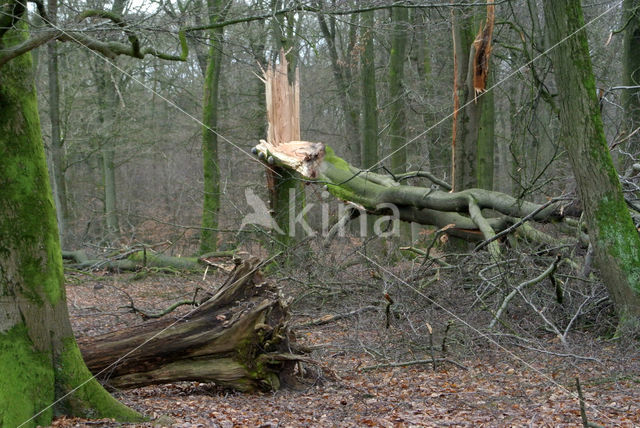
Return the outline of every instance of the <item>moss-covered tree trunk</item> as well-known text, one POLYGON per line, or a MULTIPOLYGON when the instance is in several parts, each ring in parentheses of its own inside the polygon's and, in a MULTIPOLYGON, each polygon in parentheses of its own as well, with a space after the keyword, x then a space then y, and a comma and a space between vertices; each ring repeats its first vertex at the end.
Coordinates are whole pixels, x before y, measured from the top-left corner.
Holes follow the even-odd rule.
MULTIPOLYGON (((23 54, 0 67, 0 342, 0 425, 5 427, 49 425, 54 414, 76 415, 86 417, 112 417, 124 420, 139 420, 140 416, 113 399, 90 374, 83 361, 73 335, 67 312, 62 265, 55 210, 52 198, 41 135, 34 84, 34 73, 30 54, 23 54)), ((17 22, 0 28, 0 50, 21 43, 28 34, 24 25, 17 22)), ((19 17, 24 17, 25 13, 16 2, 12 11, 19 17)), ((0 5, 4 10, 9 0, 1 0, 0 5)))
POLYGON ((403 7, 394 7, 392 10, 392 20, 393 26, 392 43, 390 56, 389 81, 390 112, 391 116, 390 123, 391 172, 396 173, 401 173, 406 171, 407 156, 406 139, 406 118, 404 88, 404 66, 407 42, 407 35, 409 23, 408 9, 403 7))
MULTIPOLYGON (((224 27, 209 30, 209 50, 205 75, 203 118, 203 137, 202 144, 204 187, 203 195, 202 230, 200 241, 200 252, 204 253, 217 250, 217 237, 218 219, 220 207, 220 172, 218 150, 218 105, 220 74, 222 62, 222 47, 224 27)), ((209 24, 215 24, 216 21, 223 19, 222 13, 223 5, 222 0, 207 0, 209 24)))
POLYGON ((360 166, 363 168, 370 168, 378 163, 378 112, 375 69, 375 56, 373 36, 374 30, 375 20, 373 11, 363 12, 361 19, 361 42, 363 46, 360 57, 361 67, 361 95, 362 109, 361 132, 361 152, 362 162, 360 166))
POLYGON ((623 320, 628 317, 640 317, 640 238, 632 220, 624 199, 620 183, 605 138, 591 63, 580 0, 544 0, 544 13, 551 44, 560 43, 551 53, 560 100, 560 116, 563 133, 562 137, 575 175, 598 267, 612 299, 623 320))

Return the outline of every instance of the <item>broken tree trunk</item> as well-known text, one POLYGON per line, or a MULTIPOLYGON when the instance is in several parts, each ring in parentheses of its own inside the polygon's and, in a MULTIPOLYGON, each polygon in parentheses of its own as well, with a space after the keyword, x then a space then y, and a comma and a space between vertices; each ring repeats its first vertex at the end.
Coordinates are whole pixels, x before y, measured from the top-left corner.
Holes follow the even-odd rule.
MULTIPOLYGON (((390 215, 392 206, 397 208, 400 220, 435 226, 441 228, 451 225, 446 231, 451 235, 474 241, 491 239, 494 235, 525 217, 534 221, 542 222, 562 219, 566 216, 579 216, 581 211, 571 206, 563 205, 561 201, 543 205, 517 199, 504 193, 482 189, 469 189, 457 192, 446 192, 433 187, 423 187, 403 185, 392 176, 374 173, 354 167, 336 155, 331 148, 321 143, 294 141, 274 146, 263 140, 253 149, 259 158, 282 167, 295 171, 305 178, 326 185, 328 191, 338 198, 359 205, 362 211, 380 215, 390 215)), ((489 250, 496 251, 495 245, 489 250)))
MULTIPOLYGON (((354 167, 338 156, 325 144, 298 140, 299 128, 292 135, 290 117, 299 118, 299 89, 291 90, 288 84, 278 83, 286 77, 284 71, 265 73, 269 134, 267 141, 263 140, 251 150, 258 158, 266 163, 268 169, 276 169, 299 175, 308 180, 325 184, 328 191, 338 198, 356 204, 362 213, 366 212, 381 215, 397 215, 400 220, 445 228, 448 234, 470 240, 484 240, 489 242, 487 246, 492 255, 499 255, 499 247, 494 238, 498 233, 523 219, 537 221, 548 221, 581 214, 579 210, 562 205, 560 201, 543 205, 520 200, 503 193, 475 188, 454 192, 440 191, 437 185, 450 189, 449 185, 442 186, 442 182, 436 179, 436 186, 431 188, 402 185, 399 181, 416 174, 434 180, 430 174, 412 173, 395 176, 387 176, 354 167)), ((486 72, 487 63, 482 63, 481 74, 486 72)), ((490 45, 483 47, 486 55, 490 50, 490 45)), ((475 91, 482 91, 484 86, 476 86, 475 91)), ((490 41, 491 29, 485 38, 490 41)), ((492 16, 487 25, 492 28, 492 16)))
POLYGON ((305 357, 296 353, 295 338, 288 328, 288 308, 276 286, 264 281, 259 271, 260 263, 257 258, 251 258, 238 265, 224 285, 210 298, 189 314, 178 319, 169 318, 91 338, 83 338, 78 341, 86 364, 97 377, 112 387, 127 388, 181 381, 211 382, 241 391, 274 390, 292 382, 295 362, 305 357))
POLYGON ((197 257, 178 257, 166 255, 149 250, 137 250, 116 255, 103 259, 89 259, 85 252, 81 250, 75 251, 62 251, 63 259, 70 262, 64 265, 73 269, 84 270, 92 270, 105 269, 111 271, 137 271, 144 268, 187 271, 201 270, 208 266, 213 266, 227 271, 227 266, 221 263, 217 263, 218 259, 225 258, 229 259, 248 253, 240 252, 234 250, 210 252, 197 257))

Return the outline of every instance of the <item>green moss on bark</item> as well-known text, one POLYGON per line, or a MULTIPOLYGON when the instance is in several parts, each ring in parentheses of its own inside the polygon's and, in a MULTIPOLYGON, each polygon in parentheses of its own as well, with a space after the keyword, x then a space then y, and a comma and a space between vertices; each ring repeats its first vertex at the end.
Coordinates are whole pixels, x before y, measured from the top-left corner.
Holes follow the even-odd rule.
POLYGON ((64 347, 56 364, 56 388, 60 395, 77 388, 69 397, 62 401, 61 408, 57 409, 59 413, 88 418, 113 418, 119 421, 134 422, 145 420, 140 414, 128 408, 110 395, 91 374, 84 363, 79 349, 74 339, 70 338, 62 341, 64 347))
POLYGON ((619 261, 619 265, 624 272, 632 289, 636 294, 640 295, 640 239, 633 223, 628 213, 628 209, 624 201, 617 199, 611 199, 605 198, 600 203, 596 212, 597 227, 602 241, 611 257, 619 261))
MULTIPOLYGON (((36 413, 46 408, 54 400, 54 390, 53 385, 54 375, 50 358, 47 354, 35 351, 26 327, 23 323, 16 325, 6 332, 0 334, 0 427, 15 427, 27 421, 36 413)), ((53 409, 48 409, 24 426, 49 425, 53 415, 53 409)))
MULTIPOLYGON (((24 293, 39 302, 39 290, 43 290, 49 301, 54 304, 62 298, 63 292, 59 286, 63 275, 54 204, 51 195, 42 143, 35 91, 33 83, 31 54, 24 54, 2 67, 2 78, 0 82, 0 154, 0 202, 0 255, 7 257, 11 254, 19 261, 17 268, 18 274, 24 281, 24 288, 31 289, 24 293)), ((5 35, 0 44, 7 47, 20 42, 26 37, 23 32, 9 32, 14 35, 5 35)))

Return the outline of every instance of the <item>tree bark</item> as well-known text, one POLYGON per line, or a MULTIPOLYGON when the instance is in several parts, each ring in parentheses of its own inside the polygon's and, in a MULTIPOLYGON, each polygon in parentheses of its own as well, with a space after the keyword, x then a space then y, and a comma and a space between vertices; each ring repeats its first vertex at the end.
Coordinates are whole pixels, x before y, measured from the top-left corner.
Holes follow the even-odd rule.
MULTIPOLYGON (((482 96, 483 109, 479 125, 477 147, 477 187, 493 191, 494 159, 495 131, 495 112, 494 91, 489 91, 482 96)), ((486 86, 490 87, 493 82, 491 70, 486 86)))
POLYGON ((392 10, 392 21, 393 27, 392 44, 390 56, 389 81, 390 112, 391 116, 390 125, 391 170, 394 174, 405 172, 407 167, 406 128, 406 115, 404 87, 404 65, 407 41, 407 35, 409 23, 408 9, 401 7, 394 7, 392 10))
MULTIPOLYGON (((631 134, 636 128, 640 127, 640 0, 624 0, 623 5, 623 17, 622 21, 625 26, 624 31, 623 52, 622 56, 623 64, 623 84, 630 89, 623 89, 622 98, 622 104, 625 110, 625 123, 624 130, 627 134, 631 134)), ((630 137, 626 151, 637 158, 640 153, 640 138, 637 134, 630 137)), ((628 159, 625 166, 629 166, 634 160, 628 159)))
POLYGON ((258 259, 252 257, 236 268, 231 276, 215 295, 177 322, 173 317, 118 331, 94 338, 83 338, 78 341, 88 368, 108 385, 118 388, 127 388, 181 381, 212 382, 241 391, 276 390, 283 384, 292 382, 293 376, 293 363, 305 357, 291 353, 296 348, 294 336, 287 328, 288 314, 287 306, 276 287, 264 281, 258 270, 260 263, 258 259), (127 356, 118 362, 121 355, 127 356))
POLYGON ((606 142, 592 68, 580 0, 544 0, 544 12, 551 45, 558 44, 552 52, 552 59, 560 101, 560 118, 562 126, 562 136, 577 183, 583 205, 591 243, 594 249, 595 257, 601 276, 620 315, 623 323, 629 318, 640 318, 640 237, 633 223, 624 199, 621 186, 606 142))
MULTIPOLYGON (((54 414, 63 414, 84 417, 108 417, 131 421, 140 420, 141 416, 114 400, 91 375, 85 366, 73 335, 67 310, 55 208, 53 203, 46 165, 38 115, 31 56, 28 52, 8 61, 0 70, 0 212, 0 328, 0 403, 0 420, 3 426, 24 426, 49 425, 54 414)), ((27 39, 28 33, 25 22, 26 13, 17 2, 13 10, 18 21, 6 31, 0 31, 0 50, 10 49, 27 39)), ((4 9, 12 0, 0 0, 0 8, 4 9)))
MULTIPOLYGON (((202 228, 200 240, 200 253, 217 250, 217 230, 219 221, 220 199, 220 162, 218 154, 218 105, 220 74, 222 63, 222 56, 224 27, 209 30, 209 50, 205 77, 203 117, 203 138, 202 143, 204 184, 203 195, 202 228)), ((221 0, 207 0, 209 20, 210 25, 224 18, 223 11, 224 5, 221 0)))
MULTIPOLYGON (((53 195, 56 207, 57 219, 60 241, 63 248, 66 244, 65 238, 66 238, 68 214, 67 197, 65 174, 65 163, 63 142, 61 138, 60 121, 60 93, 59 78, 57 41, 53 40, 47 44, 48 60, 49 102, 49 115, 51 130, 50 148, 51 152, 51 165, 52 185, 53 195)), ((48 19, 54 26, 57 21, 57 0, 48 0, 48 19)))
MULTIPOLYGON (((483 155, 488 151, 486 147, 479 148, 480 144, 493 144, 493 140, 480 139, 480 129, 484 123, 494 117, 483 118, 484 105, 492 100, 480 95, 487 87, 487 75, 481 75, 482 71, 488 71, 491 51, 491 39, 492 35, 494 6, 488 3, 487 8, 487 18, 484 28, 481 28, 477 36, 474 36, 474 27, 479 17, 469 10, 454 10, 453 17, 454 63, 454 105, 453 128, 452 157, 452 186, 454 190, 462 190, 470 188, 480 187, 478 181, 478 150, 483 151, 483 155)), ((485 131, 492 129, 485 126, 485 131)))
POLYGON ((362 168, 370 168, 378 163, 378 110, 376 88, 375 65, 375 57, 373 36, 375 21, 373 11, 362 13, 361 42, 364 46, 361 52, 360 60, 361 64, 361 98, 362 102, 361 143, 362 168))

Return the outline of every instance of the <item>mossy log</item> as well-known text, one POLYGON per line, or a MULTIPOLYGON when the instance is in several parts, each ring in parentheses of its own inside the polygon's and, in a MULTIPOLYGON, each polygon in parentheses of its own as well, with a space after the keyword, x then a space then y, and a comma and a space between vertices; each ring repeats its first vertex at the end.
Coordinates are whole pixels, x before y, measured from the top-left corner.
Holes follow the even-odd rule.
POLYGON ((292 383, 295 363, 306 358, 297 351, 294 334, 288 328, 288 308, 278 289, 272 284, 264 281, 259 271, 260 261, 251 257, 236 267, 229 278, 217 292, 191 313, 179 319, 165 319, 91 338, 81 338, 78 342, 87 366, 100 380, 113 387, 127 388, 181 381, 211 382, 241 391, 276 390, 282 385, 292 383))
POLYGON ((89 259, 84 251, 80 250, 76 251, 63 251, 63 259, 70 261, 69 267, 82 270, 105 269, 112 271, 136 271, 142 268, 175 269, 173 270, 200 270, 209 265, 218 266, 214 263, 210 262, 211 259, 224 258, 233 258, 239 253, 233 250, 227 251, 220 251, 207 253, 199 257, 178 257, 166 255, 147 250, 134 251, 125 256, 102 259, 89 259))
MULTIPOLYGON (((400 220, 441 228, 451 225, 447 230, 449 234, 473 241, 489 239, 496 233, 505 229, 521 218, 528 217, 532 221, 547 222, 562 219, 566 216, 579 217, 581 210, 563 200, 543 205, 517 199, 504 193, 476 188, 453 192, 440 190, 438 186, 426 187, 403 185, 400 178, 371 172, 354 167, 335 154, 331 148, 321 143, 294 141, 274 146, 262 140, 252 151, 261 159, 267 159, 268 163, 295 171, 308 180, 326 185, 327 190, 337 198, 357 204, 363 210, 373 214, 390 215, 390 206, 397 208, 400 220)), ((429 177, 428 173, 420 176, 429 177)))

